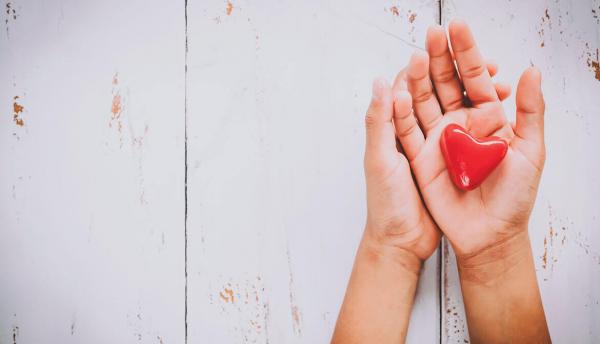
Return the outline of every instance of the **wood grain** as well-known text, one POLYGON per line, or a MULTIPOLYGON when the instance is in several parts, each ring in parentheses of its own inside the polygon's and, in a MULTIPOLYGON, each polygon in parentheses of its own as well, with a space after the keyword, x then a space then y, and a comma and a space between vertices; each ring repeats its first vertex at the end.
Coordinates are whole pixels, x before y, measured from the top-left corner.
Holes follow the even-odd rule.
MULTIPOLYGON (((378 74, 392 80, 414 49, 422 49, 427 26, 459 16, 470 22, 484 54, 500 63, 497 79, 515 85, 522 70, 533 63, 542 70, 547 107, 546 120, 548 159, 530 229, 537 270, 551 333, 555 342, 599 342, 600 228, 597 196, 600 192, 599 136, 600 80, 600 2, 503 1, 480 3, 463 0, 423 1, 198 1, 4 1, 0 26, 0 239, 0 343, 183 343, 323 343, 330 339, 365 220, 365 196, 362 162, 364 140, 363 117, 369 98, 371 80, 378 74)), ((452 248, 445 243, 427 263, 420 283, 408 337, 410 343, 465 343, 469 340, 452 248)), ((514 119, 513 96, 506 101, 507 113, 514 119)))
POLYGON ((184 44, 183 3, 151 1, 2 1, 3 11, 9 7, 13 15, 2 18, 0 36, 0 255, 0 343, 174 343, 183 341, 184 297, 183 215, 184 201, 184 125, 183 116, 184 44))
MULTIPOLYGON (((330 338, 365 221, 364 177, 362 163, 364 139, 364 115, 369 99, 372 78, 380 74, 391 80, 406 62, 415 45, 422 43, 426 27, 438 20, 438 3, 429 1, 385 2, 335 1, 326 3, 285 1, 256 4, 250 2, 190 1, 188 8, 189 35, 188 76, 188 192, 189 342, 324 343, 330 338)), ((423 274, 408 337, 414 342, 434 342, 438 340, 439 330, 437 259, 432 257, 423 274)))

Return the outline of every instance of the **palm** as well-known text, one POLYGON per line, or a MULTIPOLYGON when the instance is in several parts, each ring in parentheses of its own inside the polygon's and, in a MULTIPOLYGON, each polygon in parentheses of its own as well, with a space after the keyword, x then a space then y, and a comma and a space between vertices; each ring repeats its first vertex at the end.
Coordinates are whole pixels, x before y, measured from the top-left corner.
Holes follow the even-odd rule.
POLYGON ((423 198, 433 218, 452 243, 458 254, 472 254, 497 243, 524 229, 535 197, 544 158, 543 141, 543 129, 538 115, 543 112, 543 102, 539 88, 539 73, 532 69, 523 74, 517 92, 517 126, 513 129, 506 120, 500 99, 504 97, 494 88, 468 27, 463 22, 455 22, 450 24, 450 38, 454 52, 452 57, 444 31, 433 27, 428 33, 428 50, 430 55, 418 53, 414 54, 406 72, 407 85, 413 99, 414 112, 418 120, 408 115, 396 124, 403 129, 399 136, 402 146, 406 152, 423 198), (464 127, 476 137, 495 135, 506 139, 510 144, 506 157, 491 175, 475 190, 467 192, 458 189, 450 180, 439 142, 443 130, 449 123, 456 123, 464 127), (463 96, 463 87, 472 106, 466 106, 463 96), (454 58, 458 67, 456 72, 454 58))
POLYGON ((385 230, 382 234, 396 246, 409 249, 415 253, 420 259, 425 259, 431 255, 436 248, 439 238, 438 230, 424 206, 414 183, 408 162, 402 154, 396 151, 383 158, 380 166, 367 174, 369 194, 374 196, 368 198, 370 203, 369 210, 369 219, 375 227, 385 230))
MULTIPOLYGON (((441 133, 447 124, 451 122, 467 127, 468 117, 464 108, 447 114, 430 132, 422 149, 413 161, 413 169, 426 204, 438 224, 453 244, 460 255, 478 251, 513 234, 516 229, 515 224, 526 224, 539 178, 539 170, 516 147, 519 139, 507 124, 504 128, 504 138, 510 140, 511 144, 504 160, 482 185, 470 193, 461 191, 453 184, 449 176, 439 143, 441 133)), ((477 109, 473 109, 473 116, 477 116, 477 109)))
MULTIPOLYGON (((379 94, 372 102, 367 114, 367 145, 365 155, 365 171, 367 182, 367 202, 368 207, 367 234, 373 236, 379 241, 392 246, 407 250, 415 254, 419 259, 424 260, 430 256, 436 248, 439 241, 440 233, 425 207, 414 182, 407 159, 397 150, 393 123, 394 103, 389 85, 380 80, 374 83, 374 94, 379 94)), ((404 110, 410 111, 410 97, 407 93, 407 98, 403 105, 404 110)))

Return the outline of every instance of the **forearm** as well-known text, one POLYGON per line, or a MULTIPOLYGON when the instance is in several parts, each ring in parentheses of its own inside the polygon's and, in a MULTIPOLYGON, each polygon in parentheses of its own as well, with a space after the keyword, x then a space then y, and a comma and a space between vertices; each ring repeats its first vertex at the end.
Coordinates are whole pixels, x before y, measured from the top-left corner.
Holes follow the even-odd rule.
POLYGON ((469 257, 458 257, 458 264, 462 290, 470 336, 473 343, 547 343, 551 342, 549 335, 536 276, 533 258, 527 230, 525 230, 510 239, 475 256, 469 257))
POLYGON ((405 340, 422 262, 413 254, 398 248, 379 244, 365 235, 362 240, 357 253, 352 273, 333 337, 332 343, 401 343, 405 340))

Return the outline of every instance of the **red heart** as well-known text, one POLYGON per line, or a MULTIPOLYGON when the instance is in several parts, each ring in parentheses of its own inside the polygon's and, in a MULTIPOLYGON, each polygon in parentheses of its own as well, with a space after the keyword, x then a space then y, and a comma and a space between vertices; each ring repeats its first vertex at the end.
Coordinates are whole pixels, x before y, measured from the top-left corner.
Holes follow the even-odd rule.
POLYGON ((452 180, 456 186, 463 190, 472 190, 476 188, 483 182, 502 160, 507 153, 508 145, 506 141, 498 137, 493 136, 481 139, 474 138, 463 128, 456 124, 449 124, 444 130, 440 142, 442 152, 444 156, 449 173, 452 180))

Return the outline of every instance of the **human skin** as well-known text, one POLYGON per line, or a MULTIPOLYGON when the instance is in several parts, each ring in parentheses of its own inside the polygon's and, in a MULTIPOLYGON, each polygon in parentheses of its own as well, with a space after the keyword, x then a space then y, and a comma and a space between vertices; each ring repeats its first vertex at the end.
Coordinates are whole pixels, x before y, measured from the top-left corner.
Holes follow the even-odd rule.
POLYGON ((545 158, 544 131, 544 103, 541 88, 541 74, 536 68, 529 68, 521 75, 516 94, 516 123, 512 126, 506 119, 502 105, 484 62, 467 25, 461 21, 452 21, 449 26, 450 48, 443 27, 431 27, 427 35, 427 53, 421 52, 412 55, 408 68, 396 78, 395 89, 400 89, 395 94, 395 123, 399 139, 428 210, 439 227, 451 243, 456 254, 470 336, 473 343, 527 342, 544 344, 550 340, 536 277, 528 232, 529 217, 534 204, 545 158), (476 137, 496 135, 510 143, 506 156, 493 173, 475 190, 466 192, 459 189, 451 182, 441 151, 439 142, 443 129, 450 123, 458 123, 476 137), (405 102, 411 97, 415 114, 405 115, 405 102), (399 86, 406 81, 410 96, 399 86), (468 99, 463 96, 463 87, 468 99))
MULTIPOLYGON (((396 137, 401 134, 394 123, 412 112, 410 94, 405 91, 403 102, 396 102, 394 111, 393 90, 384 79, 376 79, 373 84, 373 96, 365 119, 366 133, 366 144, 364 165, 367 187, 367 221, 363 237, 356 256, 355 263, 333 337, 332 343, 399 343, 405 340, 419 275, 422 264, 435 250, 439 242, 440 232, 425 207, 417 189, 406 156, 397 149, 396 137)), ((499 97, 508 97, 511 88, 501 85, 495 85, 499 97)), ((493 75, 497 68, 493 63, 488 63, 488 69, 493 75)), ((397 82, 397 90, 406 89, 406 85, 397 82)))
MULTIPOLYGON (((409 320, 422 263, 434 252, 439 242, 440 233, 424 206, 416 187, 406 157, 397 150, 393 121, 394 105, 391 87, 384 79, 376 79, 373 84, 373 96, 365 119, 366 133, 366 144, 364 165, 367 185, 367 219, 364 234, 357 253, 353 270, 332 340, 333 343, 399 343, 405 340, 409 320)), ((399 105, 403 111, 409 113, 411 109, 410 100, 399 105)))
MULTIPOLYGON (((513 128, 506 123, 500 102, 510 94, 510 87, 502 84, 492 84, 489 78, 497 72, 496 64, 489 63, 482 73, 487 76, 484 83, 471 79, 470 68, 462 77, 473 108, 465 108, 462 96, 462 85, 457 72, 446 67, 453 64, 443 28, 432 28, 428 34, 428 50, 432 54, 431 65, 426 54, 415 54, 408 68, 399 73, 392 88, 382 78, 373 82, 373 97, 365 120, 367 137, 365 155, 365 171, 367 186, 367 225, 357 253, 353 270, 332 340, 333 343, 397 343, 405 340, 419 274, 423 261, 429 257, 438 245, 440 233, 415 186, 413 174, 420 187, 428 168, 439 167, 446 174, 439 148, 439 132, 433 137, 430 132, 444 120, 461 124, 480 137, 493 132, 510 141, 512 150, 519 154, 510 160, 523 163, 522 158, 538 157, 540 166, 538 173, 525 179, 537 188, 543 162, 543 102, 539 85, 539 73, 529 69, 521 80, 517 98, 519 113, 517 126, 513 128), (434 77, 437 93, 441 103, 436 110, 429 73, 429 64, 434 77), (476 89, 483 86, 485 92, 493 89, 492 101, 482 102, 476 89), (425 162, 419 174, 414 169, 414 159, 422 154, 425 162), (412 104, 425 134, 412 114, 412 104), (402 147, 398 150, 394 136, 400 140, 402 147)), ((522 226, 482 227, 485 240, 467 240, 454 246, 458 255, 462 286, 472 340, 476 342, 529 341, 545 342, 549 340, 533 266, 526 228, 527 219, 535 198, 535 188, 515 210, 522 226), (497 238, 490 234, 499 228, 511 228, 515 235, 497 238), (482 245, 482 250, 473 250, 478 245, 482 245)), ((466 238, 455 227, 462 222, 461 216, 470 215, 484 223, 475 209, 467 210, 452 217, 452 211, 440 212, 445 225, 451 224, 448 236, 452 243, 466 238)), ((456 22, 451 25, 451 38, 459 44, 472 40, 468 27, 456 22)), ((482 60, 477 51, 459 51, 456 58, 460 68, 482 60)), ((454 192, 439 188, 440 196, 430 192, 422 196, 445 199, 444 192, 454 192)), ((444 208, 443 201, 432 201, 439 208, 444 208)), ((453 186, 448 178, 447 189, 453 186)), ((461 205, 474 206, 466 202, 461 205)))

